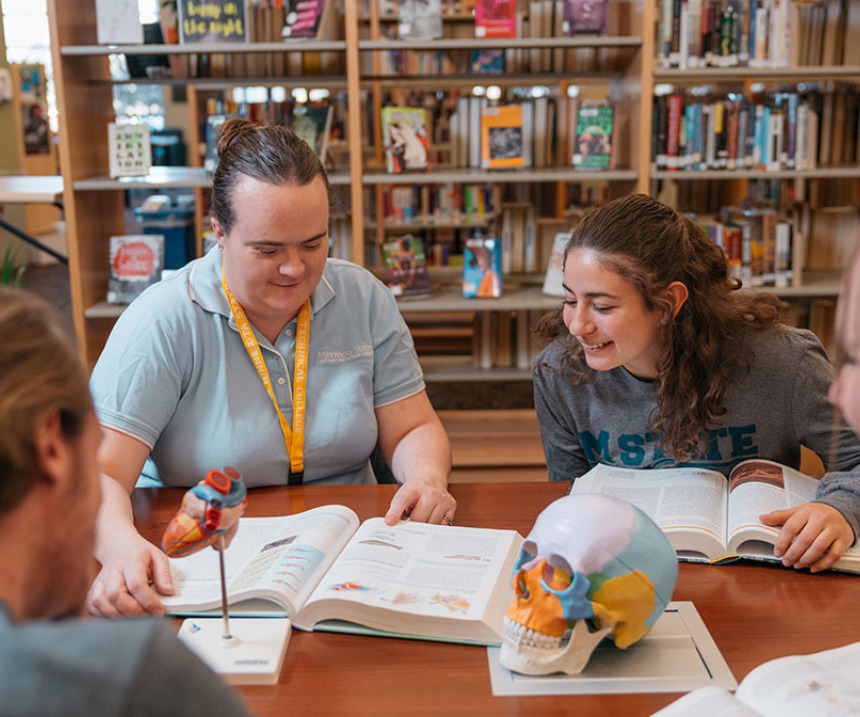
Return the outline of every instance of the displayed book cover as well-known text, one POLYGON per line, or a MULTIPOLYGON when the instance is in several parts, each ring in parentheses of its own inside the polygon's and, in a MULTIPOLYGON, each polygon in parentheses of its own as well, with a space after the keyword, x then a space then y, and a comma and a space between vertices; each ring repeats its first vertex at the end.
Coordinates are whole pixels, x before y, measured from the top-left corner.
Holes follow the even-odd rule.
POLYGON ((383 244, 382 249, 386 272, 386 282, 396 298, 414 298, 432 295, 432 287, 427 270, 427 265, 424 244, 420 238, 412 236, 405 236, 383 244))
POLYGON ((150 128, 144 124, 119 124, 114 122, 108 124, 109 160, 110 174, 112 178, 127 176, 138 176, 145 175, 149 172, 151 165, 151 135, 150 128))
POLYGON ((217 137, 218 128, 228 120, 242 117, 237 113, 222 113, 220 114, 211 114, 206 117, 205 132, 205 139, 206 151, 204 161, 204 166, 209 174, 214 174, 218 164, 217 137))
POLYGON ((475 37, 479 39, 497 39, 516 38, 516 16, 517 4, 516 0, 475 0, 475 37))
POLYGON ((299 105, 294 109, 290 122, 291 127, 299 137, 308 143, 323 163, 325 162, 329 136, 331 129, 334 108, 330 105, 299 105))
POLYGON ((317 39, 326 25, 326 14, 331 12, 330 6, 334 0, 285 0, 283 4, 284 8, 284 26, 282 30, 282 39, 317 39))
POLYGON ((400 39, 417 40, 428 40, 443 37, 443 30, 441 0, 399 0, 398 31, 400 39))
POLYGON ((522 109, 521 105, 483 107, 481 111, 481 166, 485 168, 499 168, 520 167, 524 166, 524 138, 522 109))
POLYGON ((467 298, 496 298, 502 295, 501 244, 500 238, 494 237, 474 237, 467 240, 464 247, 463 296, 467 298))
MULTIPOLYGON (((781 563, 772 553, 781 529, 761 523, 758 516, 814 500, 819 480, 782 464, 757 458, 741 462, 732 469, 728 477, 716 470, 693 466, 662 469, 634 469, 598 464, 574 482, 572 492, 607 493, 636 505, 652 518, 663 531, 682 560, 716 563, 742 558, 781 563), (669 497, 683 494, 689 498, 681 503, 669 497)), ((860 573, 860 546, 850 546, 832 569, 860 573)))
POLYGON ((246 7, 245 0, 180 0, 177 4, 180 39, 180 43, 212 43, 243 42, 247 40, 246 7))
POLYGON ((395 173, 417 170, 426 170, 430 168, 429 147, 426 112, 424 108, 408 107, 389 107, 382 108, 382 122, 383 136, 388 172, 395 173))
MULTIPOLYGON (((230 617, 287 615, 296 629, 383 634, 482 644, 499 644, 502 639, 504 613, 514 596, 510 578, 522 539, 517 531, 404 522, 389 527, 380 516, 361 523, 353 510, 341 505, 330 505, 288 516, 241 519, 236 535, 224 555, 230 617)), ((192 615, 220 613, 221 591, 218 551, 204 550, 185 557, 169 559, 176 594, 162 598, 170 614, 192 615)))
POLYGON ((97 40, 99 44, 143 44, 144 36, 143 29, 139 15, 138 0, 96 0, 96 18, 97 40))
POLYGON ((126 304, 132 301, 149 286, 160 281, 164 265, 165 235, 151 234, 134 235, 112 236, 110 240, 110 273, 107 297, 107 302, 115 304, 126 304))
POLYGON ((560 232, 555 235, 549 258, 542 290, 545 294, 562 297, 564 295, 563 282, 564 278, 563 274, 564 252, 571 235, 570 233, 564 233, 560 232))
POLYGON ((483 49, 473 49, 470 53, 470 69, 473 74, 485 74, 496 75, 504 73, 504 51, 500 49, 490 48, 483 49))
POLYGON ((614 108, 610 106, 600 106, 596 107, 580 106, 576 124, 576 137, 572 162, 574 168, 591 169, 611 169, 614 165, 613 141, 614 121, 614 108))
POLYGON ((606 34, 609 11, 609 0, 564 0, 563 33, 569 36, 587 34, 606 34))

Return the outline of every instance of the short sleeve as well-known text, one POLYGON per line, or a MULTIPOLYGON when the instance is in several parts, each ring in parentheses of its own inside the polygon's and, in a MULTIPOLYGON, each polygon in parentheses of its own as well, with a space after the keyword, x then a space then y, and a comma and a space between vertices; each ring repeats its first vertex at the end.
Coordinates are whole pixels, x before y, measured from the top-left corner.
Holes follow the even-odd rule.
POLYGON ((137 299, 123 312, 112 331, 91 376, 90 387, 99 419, 104 426, 126 433, 140 440, 152 448, 174 412, 182 392, 183 369, 179 353, 183 332, 174 317, 170 322, 144 296, 137 299))
POLYGON ((401 314, 394 297, 388 288, 374 278, 375 285, 371 295, 371 327, 373 346, 373 395, 375 408, 391 403, 419 392, 424 388, 425 384, 410 332, 401 314))

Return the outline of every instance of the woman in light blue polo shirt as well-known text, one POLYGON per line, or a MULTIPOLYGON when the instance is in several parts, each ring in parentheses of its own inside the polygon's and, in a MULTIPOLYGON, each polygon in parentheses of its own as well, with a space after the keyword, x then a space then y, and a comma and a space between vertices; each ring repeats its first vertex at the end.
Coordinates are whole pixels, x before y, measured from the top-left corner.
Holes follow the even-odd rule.
POLYGON ((368 481, 368 457, 378 443, 400 485, 385 519, 392 524, 407 514, 414 520, 451 523, 457 503, 446 490, 452 455, 446 434, 427 397, 411 338, 390 291, 367 271, 351 263, 327 258, 329 194, 324 168, 308 145, 282 126, 264 127, 233 119, 221 126, 218 137, 219 164, 213 179, 212 225, 219 247, 146 291, 121 315, 94 370, 90 384, 105 436, 99 456, 104 476, 96 555, 103 567, 89 594, 90 611, 107 616, 164 612, 157 593, 173 592, 166 556, 134 530, 129 495, 135 484, 192 487, 210 468, 232 465, 241 471, 249 487, 306 483, 358 484, 368 481))

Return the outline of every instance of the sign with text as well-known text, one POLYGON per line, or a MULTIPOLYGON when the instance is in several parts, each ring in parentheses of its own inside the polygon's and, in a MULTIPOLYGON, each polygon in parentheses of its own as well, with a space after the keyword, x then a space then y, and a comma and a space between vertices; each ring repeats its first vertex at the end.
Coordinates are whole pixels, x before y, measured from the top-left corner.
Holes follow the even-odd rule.
POLYGON ((246 41, 246 13, 245 0, 179 0, 179 16, 180 38, 182 43, 209 43, 242 42, 246 41))

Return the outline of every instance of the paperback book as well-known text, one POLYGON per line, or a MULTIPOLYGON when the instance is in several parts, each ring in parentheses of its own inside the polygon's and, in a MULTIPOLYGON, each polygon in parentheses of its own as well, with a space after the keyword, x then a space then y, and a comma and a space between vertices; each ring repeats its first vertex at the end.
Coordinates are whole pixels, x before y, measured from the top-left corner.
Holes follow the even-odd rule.
POLYGON ((237 113, 207 114, 205 129, 205 138, 206 152, 204 160, 204 166, 208 174, 214 174, 218 164, 217 136, 218 128, 225 122, 229 120, 242 117, 237 113))
POLYGON ((178 9, 180 43, 216 43, 245 42, 247 38, 246 3, 242 0, 181 0, 177 3, 178 9))
POLYGON ((293 111, 290 122, 291 127, 301 139, 305 140, 318 156, 324 165, 330 136, 334 108, 330 105, 299 105, 293 111))
POLYGON ((607 34, 607 24, 609 12, 609 0, 564 0, 563 33, 569 36, 586 34, 595 35, 607 34))
POLYGON ((522 109, 521 105, 483 107, 481 111, 481 166, 485 168, 499 168, 522 167, 524 163, 524 137, 522 109))
POLYGON ((429 147, 426 112, 424 108, 408 107, 383 107, 382 112, 382 126, 388 173, 402 173, 406 171, 422 171, 430 168, 429 147))
POLYGON ((576 137, 572 163, 575 168, 594 170, 599 169, 610 169, 614 167, 614 153, 613 149, 614 129, 614 107, 605 106, 583 106, 579 108, 576 125, 576 137))
POLYGON ((333 9, 334 0, 284 0, 284 25, 282 29, 282 36, 284 40, 307 39, 323 39, 333 18, 333 9))
POLYGON ((398 298, 412 298, 425 297, 432 294, 432 287, 427 269, 425 251, 423 242, 420 238, 409 235, 383 244, 382 249, 386 272, 386 281, 393 294, 398 298))
POLYGON ((114 122, 108 124, 109 162, 109 171, 112 178, 127 176, 140 176, 148 174, 151 166, 151 135, 149 127, 144 124, 119 124, 114 122))
MULTIPOLYGON (((573 482, 573 493, 604 493, 626 500, 646 512, 666 534, 681 559, 696 562, 720 563, 742 558, 779 562, 772 552, 780 529, 763 524, 758 518, 762 514, 791 507, 814 500, 818 480, 784 465, 760 459, 753 459, 739 463, 727 477, 718 471, 697 467, 639 470, 599 464, 573 482)), ((836 563, 833 569, 860 573, 860 547, 854 545, 836 563)))
POLYGON ((560 232, 555 235, 549 258, 542 290, 545 294, 562 297, 564 294, 563 284, 564 278, 563 274, 564 252, 571 235, 572 234, 560 232))
POLYGON ((516 38, 516 18, 517 4, 516 0, 475 0, 475 37, 479 39, 505 39, 516 38))
POLYGON ((399 0, 398 25, 399 38, 411 40, 427 40, 441 38, 443 34, 441 0, 399 0))
MULTIPOLYGON (((296 629, 350 632, 483 644, 501 643, 504 613, 512 600, 511 573, 522 539, 515 531, 432 525, 406 521, 390 527, 380 517, 361 522, 350 508, 331 504, 291 516, 241 519, 238 532, 224 556, 231 616, 287 615, 296 629)), ((170 562, 176 594, 162 599, 171 614, 219 613, 221 603, 218 552, 208 549, 170 562)))
POLYGON ((110 273, 107 297, 107 302, 115 304, 126 304, 132 301, 149 286, 161 280, 164 264, 165 236, 156 234, 114 236, 110 237, 110 273))
POLYGON ((502 295, 501 268, 502 260, 501 242, 499 238, 493 237, 474 237, 466 240, 464 251, 463 296, 467 298, 496 298, 502 295))

